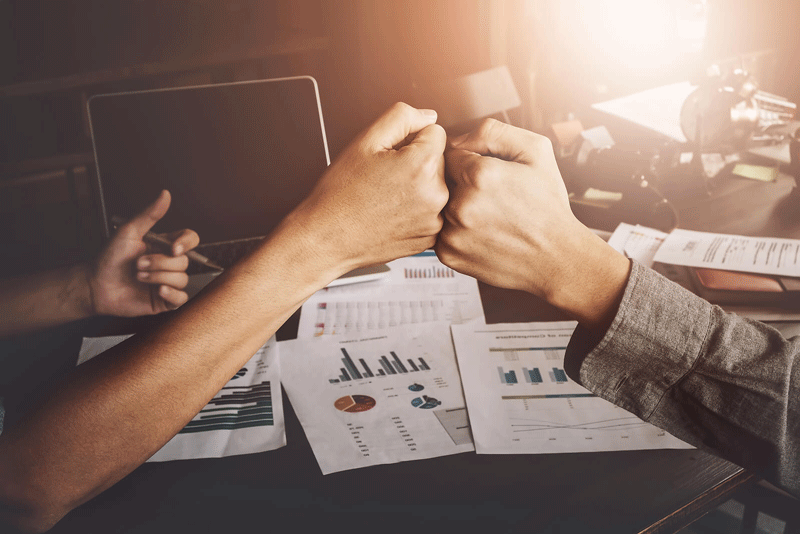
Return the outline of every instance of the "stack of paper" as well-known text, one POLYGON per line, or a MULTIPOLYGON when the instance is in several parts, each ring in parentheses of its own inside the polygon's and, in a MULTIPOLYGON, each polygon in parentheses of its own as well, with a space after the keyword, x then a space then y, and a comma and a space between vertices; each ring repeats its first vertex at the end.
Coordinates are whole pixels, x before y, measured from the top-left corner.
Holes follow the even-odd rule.
MULTIPOLYGON (((688 268, 696 268, 745 273, 750 273, 772 277, 774 281, 767 279, 763 282, 779 293, 789 290, 798 291, 800 287, 800 240, 742 236, 702 232, 677 229, 668 234, 646 227, 623 224, 618 226, 608 242, 615 249, 645 266, 654 268, 675 282, 722 306, 727 311, 760 321, 775 321, 800 320, 800 310, 767 302, 754 303, 753 293, 742 293, 739 301, 734 294, 718 301, 713 298, 717 295, 703 291, 688 268)), ((787 298, 791 298, 791 293, 787 293, 787 298)))

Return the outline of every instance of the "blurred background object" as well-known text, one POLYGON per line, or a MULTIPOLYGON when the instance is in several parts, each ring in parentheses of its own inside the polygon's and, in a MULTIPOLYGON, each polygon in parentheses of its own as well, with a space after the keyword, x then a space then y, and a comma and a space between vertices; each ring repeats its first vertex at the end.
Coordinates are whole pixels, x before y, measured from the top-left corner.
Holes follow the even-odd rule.
MULTIPOLYGON (((756 80, 759 90, 798 102, 800 63, 796 30, 800 23, 800 3, 777 0, 442 0, 274 0, 227 0, 186 2, 75 0, 7 0, 0 2, 0 232, 3 236, 0 270, 4 274, 70 263, 93 253, 100 243, 95 194, 89 186, 93 165, 85 108, 86 99, 100 93, 308 74, 318 79, 332 157, 395 100, 440 108, 442 120, 453 133, 482 116, 492 116, 541 133, 555 135, 552 125, 578 120, 584 130, 604 125, 619 151, 661 154, 661 161, 681 161, 683 151, 651 128, 641 128, 592 107, 648 91, 699 85, 710 65, 734 66, 756 80)), ((679 166, 678 178, 660 178, 664 196, 708 194, 714 184, 690 176, 701 162, 696 159, 679 166)), ((771 155, 776 165, 789 165, 789 148, 769 146, 752 148, 771 155)), ((711 154, 702 163, 725 167, 725 156, 711 154)), ((673 116, 679 135, 680 101, 673 116)))

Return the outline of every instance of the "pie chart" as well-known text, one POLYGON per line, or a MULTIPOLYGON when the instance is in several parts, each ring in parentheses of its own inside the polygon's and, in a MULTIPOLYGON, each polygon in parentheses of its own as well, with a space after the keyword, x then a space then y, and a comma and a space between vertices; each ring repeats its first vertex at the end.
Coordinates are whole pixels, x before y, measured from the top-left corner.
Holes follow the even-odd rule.
POLYGON ((375 399, 369 396, 363 395, 349 395, 337 399, 334 403, 335 408, 341 411, 351 413, 355 413, 367 411, 375 407, 376 403, 375 399))

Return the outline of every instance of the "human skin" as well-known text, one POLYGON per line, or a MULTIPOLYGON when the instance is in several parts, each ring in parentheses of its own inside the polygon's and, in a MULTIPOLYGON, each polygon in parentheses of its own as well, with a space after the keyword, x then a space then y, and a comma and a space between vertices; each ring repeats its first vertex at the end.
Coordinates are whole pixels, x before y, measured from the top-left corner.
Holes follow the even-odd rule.
POLYGON ((440 212, 448 200, 443 157, 446 138, 433 113, 397 103, 354 141, 326 171, 311 194, 264 241, 258 250, 231 268, 152 331, 137 335, 79 367, 23 423, 0 434, 0 520, 26 531, 45 531, 72 509, 106 489, 135 469, 175 436, 308 297, 334 279, 352 269, 419 252, 433 246, 443 222, 440 212))
POLYGON ((171 200, 169 191, 162 191, 157 199, 142 212, 118 229, 94 261, 63 268, 0 281, 0 300, 4 306, 4 314, 0 322, 0 338, 50 327, 97 315, 135 316, 150 315, 177 308, 189 298, 183 290, 188 282, 186 271, 188 259, 185 253, 200 244, 198 233, 188 229, 175 232, 165 236, 171 243, 170 251, 163 253, 149 250, 143 236, 168 212, 171 200))
POLYGON ((599 337, 609 326, 619 305, 630 270, 630 262, 576 219, 571 211, 567 192, 556 163, 551 143, 547 138, 488 118, 474 131, 450 141, 445 154, 451 197, 444 211, 445 223, 437 241, 436 252, 441 261, 454 269, 495 286, 527 291, 545 300, 569 314, 599 337))

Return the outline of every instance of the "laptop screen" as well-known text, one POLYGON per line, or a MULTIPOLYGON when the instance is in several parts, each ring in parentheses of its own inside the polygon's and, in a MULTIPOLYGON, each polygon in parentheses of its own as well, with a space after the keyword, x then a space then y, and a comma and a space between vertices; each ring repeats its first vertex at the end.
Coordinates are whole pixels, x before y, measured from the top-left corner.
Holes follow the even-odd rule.
POLYGON ((88 104, 106 228, 114 215, 129 219, 154 200, 163 188, 172 193, 172 203, 168 213, 155 227, 156 233, 188 228, 196 230, 205 244, 266 235, 309 193, 329 162, 316 82, 310 77, 280 79, 94 96, 88 104))

